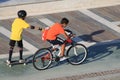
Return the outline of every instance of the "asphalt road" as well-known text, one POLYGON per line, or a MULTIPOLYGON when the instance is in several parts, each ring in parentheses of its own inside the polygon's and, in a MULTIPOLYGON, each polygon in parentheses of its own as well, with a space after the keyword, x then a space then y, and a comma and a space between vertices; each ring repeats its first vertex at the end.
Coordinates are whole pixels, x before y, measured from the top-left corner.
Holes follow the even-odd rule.
MULTIPOLYGON (((35 16, 28 19, 31 23, 35 24, 37 24, 32 22, 35 20, 41 25, 41 24, 48 25, 49 22, 57 20, 62 16, 66 16, 73 20, 76 24, 73 23, 71 28, 75 30, 79 33, 82 33, 86 35, 80 36, 83 40, 86 36, 89 40, 88 42, 96 41, 96 44, 92 45, 88 47, 89 52, 87 56, 87 58, 83 64, 76 66, 70 64, 65 61, 60 62, 58 63, 54 63, 53 66, 46 70, 40 71, 36 70, 31 63, 25 66, 21 64, 22 65, 16 65, 11 68, 10 68, 6 65, 5 61, 8 57, 2 58, 0 58, 0 80, 28 80, 79 80, 120 80, 120 76, 119 78, 120 72, 120 40, 115 40, 119 38, 119 30, 120 30, 118 26, 120 24, 119 20, 120 20, 119 16, 115 16, 120 14, 119 13, 119 5, 115 7, 109 8, 96 9, 95 11, 94 9, 88 10, 79 10, 82 8, 78 8, 78 6, 76 2, 80 2, 80 0, 75 2, 73 2, 73 5, 68 8, 66 5, 62 6, 55 5, 58 7, 55 7, 51 10, 42 9, 41 8, 41 12, 45 12, 43 10, 54 12, 52 10, 56 10, 55 8, 63 7, 60 9, 64 9, 64 11, 61 11, 66 13, 59 13, 58 9, 58 14, 54 13, 55 14, 44 15, 42 16, 38 13, 41 16, 35 16), (70 7, 75 9, 72 10, 77 10, 78 11, 69 12, 65 12, 66 10, 69 11, 70 7), (82 28, 77 25, 84 26, 82 28), (107 40, 106 42, 102 42, 105 40, 107 40), (78 27, 75 29, 74 26, 78 27), (38 17, 38 20, 35 18, 38 17), (103 31, 102 32, 102 33, 99 32, 103 31), (98 41, 101 40, 103 40, 102 41, 98 41), (65 9, 63 8, 66 7, 65 9)), ((0 57, 7 54, 8 50, 8 35, 10 30, 9 25, 11 24, 11 20, 7 18, 12 17, 8 15, 4 15, 3 18, 8 19, 7 21, 7 22, 0 20, 1 26, 0 24, 0 29, 6 30, 0 32, 0 46, 1 50, 0 57), (2 34, 5 32, 7 34, 2 34), (5 54, 2 53, 5 52, 5 54)), ((27 46, 25 46, 25 53, 29 53, 29 51, 32 51, 33 53, 28 55, 24 56, 24 58, 28 58, 29 61, 32 60, 32 54, 34 54, 33 50, 30 50, 31 46, 36 49, 33 45, 39 45, 38 37, 35 37, 39 36, 37 31, 31 32, 26 31, 25 35, 26 39, 24 40, 28 41, 27 43, 26 41, 27 46), (30 34, 28 38, 27 36, 26 38, 27 33, 31 33, 30 34), (29 47, 28 45, 30 40, 31 44, 29 47), (37 35, 33 37, 29 37, 32 35, 37 35), (36 43, 34 44, 31 43, 36 43)), ((35 0, 19 0, 0 0, 0 6, 2 14, 8 14, 7 11, 8 12, 9 7, 7 7, 5 13, 3 10, 5 10, 4 6, 11 6, 15 5, 26 4, 37 3, 37 2, 41 3, 49 1, 53 1, 53 0, 39 0, 41 1, 35 0)), ((20 7, 16 6, 18 7, 13 7, 9 10, 13 9, 17 9, 16 12, 18 9, 20 7)), ((27 8, 29 12, 32 10, 28 9, 33 5, 29 5, 27 8)), ((116 0, 110 0, 114 2, 118 1, 116 0)), ((65 3, 63 1, 59 4, 61 4, 65 3)), ((12 59, 16 59, 19 57, 15 57, 12 59)), ((36 5, 38 10, 39 6, 36 5)), ((81 7, 84 7, 83 3, 81 7)), ((25 7, 26 6, 22 6, 21 8, 25 7)), ((92 6, 88 5, 86 5, 90 7, 92 6)), ((88 46, 88 43, 85 45, 88 46)), ((51 4, 48 6, 51 6, 52 2, 51 4)), ((43 5, 41 7, 45 5, 43 3, 43 5)), ((34 12, 38 12, 37 10, 34 12)), ((55 1, 57 1, 58 0, 54 0, 55 1)))
MULTIPOLYGON (((29 65, 24 66, 23 64, 12 66, 11 68, 7 66, 4 62, 7 59, 0 59, 0 79, 3 80, 27 80, 25 79, 34 80, 32 79, 36 80, 40 79, 41 80, 45 80, 49 79, 54 80, 69 80, 73 79, 75 80, 82 79, 87 79, 89 80, 89 78, 102 77, 101 80, 104 76, 108 76, 108 74, 111 78, 111 74, 115 75, 119 74, 120 70, 119 71, 120 62, 119 64, 120 56, 120 41, 118 40, 119 41, 115 41, 105 42, 99 43, 89 47, 88 49, 89 51, 87 58, 83 64, 76 66, 69 64, 65 61, 60 62, 58 63, 54 63, 54 66, 46 70, 40 71, 36 70, 33 66, 32 63, 27 64, 29 65), (77 76, 81 76, 84 75, 84 78, 83 77, 79 77, 77 76), (92 74, 94 75, 89 75, 92 74), (54 79, 57 78, 59 79, 54 79), (116 72, 117 71, 119 72, 116 72), (96 74, 98 75, 95 75, 96 74), (69 79, 70 78, 72 79, 69 79), (76 79, 77 78, 79 79, 76 79)), ((25 58, 26 58, 32 55, 27 55, 29 56, 25 56, 25 58)), ((29 60, 32 60, 32 57, 30 57, 29 60)))

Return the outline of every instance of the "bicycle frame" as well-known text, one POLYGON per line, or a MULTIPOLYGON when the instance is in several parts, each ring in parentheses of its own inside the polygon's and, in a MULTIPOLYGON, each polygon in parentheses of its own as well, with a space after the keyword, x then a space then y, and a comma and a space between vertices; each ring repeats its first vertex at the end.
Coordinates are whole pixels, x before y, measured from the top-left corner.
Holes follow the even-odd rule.
MULTIPOLYGON (((54 57, 56 57, 56 56, 60 56, 60 53, 61 53, 61 46, 60 45, 53 45, 51 44, 51 46, 48 49, 51 51, 54 57), (57 52, 58 54, 55 53, 57 52), (58 52, 57 52, 58 51, 58 52)), ((69 43, 65 41, 62 38, 59 37, 57 37, 59 39, 62 40, 66 44, 65 49, 67 53, 68 45, 69 47, 76 44, 76 42, 72 41, 72 43, 69 43)), ((65 52, 64 53, 66 55, 65 52)))
MULTIPOLYGON (((85 59, 87 55, 87 48, 82 44, 78 44, 77 42, 73 41, 71 42, 73 43, 69 43, 65 41, 63 39, 59 37, 59 39, 63 41, 64 42, 65 42, 66 46, 65 45, 65 50, 64 55, 67 57, 61 57, 63 58, 59 57, 61 52, 61 46, 59 45, 52 45, 51 43, 51 46, 47 48, 42 48, 38 50, 35 54, 33 58, 33 66, 38 70, 44 70, 51 66, 52 61, 57 61, 55 62, 67 60, 70 64, 74 65, 78 65, 82 63, 85 59), (44 65, 43 63, 44 66, 37 65, 36 59, 39 59, 41 61, 46 61, 47 64, 44 65), (50 54, 50 58, 49 56, 47 59, 46 54, 50 54), (80 51, 75 51, 78 50, 79 50, 80 47, 82 49, 81 53, 80 51), (40 51, 43 51, 44 52, 45 50, 45 54, 43 53, 43 56, 40 51), (79 57, 79 56, 82 52, 82 57, 79 57), (40 57, 39 55, 40 53, 40 57), (74 59, 75 57, 75 61, 74 59), (43 60, 44 59, 46 60, 43 60)), ((74 40, 72 36, 69 37, 74 40)), ((39 65, 39 62, 38 63, 39 65)))

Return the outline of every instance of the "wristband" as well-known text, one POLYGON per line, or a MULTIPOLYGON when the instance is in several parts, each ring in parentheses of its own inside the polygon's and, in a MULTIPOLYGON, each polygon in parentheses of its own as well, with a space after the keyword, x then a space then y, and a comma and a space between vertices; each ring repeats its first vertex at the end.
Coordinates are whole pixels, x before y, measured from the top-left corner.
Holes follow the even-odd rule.
POLYGON ((37 29, 41 31, 43 29, 41 28, 37 29))
POLYGON ((36 26, 31 26, 31 29, 34 29, 35 27, 36 26))

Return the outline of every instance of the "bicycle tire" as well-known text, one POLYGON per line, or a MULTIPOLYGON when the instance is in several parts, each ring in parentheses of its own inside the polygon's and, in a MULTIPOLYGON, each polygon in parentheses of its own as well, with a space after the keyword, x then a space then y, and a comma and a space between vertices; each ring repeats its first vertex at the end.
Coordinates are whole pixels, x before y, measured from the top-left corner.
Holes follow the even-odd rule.
POLYGON ((50 50, 47 48, 43 48, 38 50, 37 50, 35 54, 33 56, 33 65, 35 69, 40 70, 44 70, 48 68, 51 64, 52 63, 53 55, 52 55, 50 50), (48 59, 44 57, 49 54, 49 58, 48 59), (44 61, 44 62, 43 63, 43 61, 44 61))
POLYGON ((82 63, 86 58, 88 53, 87 48, 82 44, 76 44, 71 46, 70 46, 66 54, 69 58, 67 60, 70 64, 74 65, 78 65, 82 63))

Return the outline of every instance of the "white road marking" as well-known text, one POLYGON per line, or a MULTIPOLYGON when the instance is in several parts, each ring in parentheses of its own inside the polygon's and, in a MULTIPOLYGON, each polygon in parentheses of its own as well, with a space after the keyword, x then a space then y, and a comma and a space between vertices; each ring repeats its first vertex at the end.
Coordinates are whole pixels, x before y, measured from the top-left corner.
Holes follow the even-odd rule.
MULTIPOLYGON (((34 54, 38 49, 34 46, 27 42, 28 41, 23 40, 24 45, 25 43, 24 47, 29 51, 24 51, 24 55, 27 55, 34 54)), ((9 38, 10 34, 10 31, 4 28, 5 27, 0 27, 0 33, 1 33, 7 37, 9 38)), ((86 42, 79 38, 75 38, 74 40, 83 44, 87 46, 88 47, 93 45, 96 43, 90 43, 86 42), (80 40, 80 41, 79 42, 79 40, 80 40)), ((40 21, 49 26, 55 23, 50 20, 46 18, 42 18, 44 19, 39 19, 40 21)), ((7 58, 8 56, 8 54, 2 54, 1 53, 0 58, 7 58)), ((13 56, 14 57, 19 56, 19 54, 18 53, 14 53, 13 56)))
POLYGON ((116 25, 120 25, 120 21, 114 21, 116 22, 111 22, 116 25))
MULTIPOLYGON (((73 39, 75 40, 73 41, 77 41, 76 42, 84 44, 86 47, 92 46, 93 45, 97 43, 94 42, 90 43, 82 40, 81 38, 77 37, 73 39)), ((40 21, 49 26, 52 26, 50 25, 54 24, 54 22, 46 18, 42 18, 38 20, 40 20, 40 21)))
POLYGON ((42 19, 38 19, 49 27, 53 25, 55 23, 50 20, 46 18, 40 18, 42 19))
MULTIPOLYGON (((29 51, 25 51, 24 54, 25 55, 33 54, 39 49, 27 42, 28 41, 23 40, 23 43, 25 44, 24 47, 29 51)), ((0 27, 0 33, 1 33, 7 37, 9 38, 10 34, 10 31, 4 28, 5 27, 0 27)), ((2 54, 1 53, 0 58, 4 58, 8 57, 8 54, 2 54)), ((12 55, 15 56, 13 57, 18 56, 20 55, 16 53, 12 55)))
POLYGON ((117 32, 120 33, 120 27, 116 26, 118 25, 111 23, 113 22, 110 22, 107 20, 103 18, 92 12, 88 10, 79 10, 79 11, 93 19, 103 24, 117 32))
POLYGON ((80 38, 79 37, 75 37, 73 40, 78 43, 84 44, 86 47, 89 47, 96 44, 96 42, 88 42, 84 41, 80 38))
MULTIPOLYGON (((120 27, 116 26, 119 24, 120 24, 119 20, 118 22, 110 22, 103 18, 99 16, 88 10, 78 10, 81 12, 95 20, 101 23, 114 30, 118 32, 120 32, 120 27)), ((23 41, 25 45, 23 46, 27 49, 29 50, 27 51, 26 52, 25 50, 24 55, 27 55, 35 53, 36 50, 38 50, 36 47, 27 42, 28 41, 23 40, 23 41)), ((89 47, 96 44, 96 42, 94 42, 90 43, 82 40, 82 39, 78 37, 77 36, 74 40, 79 43, 81 43, 85 45, 87 47, 89 47)), ((43 18, 39 19, 40 21, 49 26, 53 25, 54 23, 54 22, 46 18, 43 18)), ((0 33, 1 33, 7 37, 9 37, 10 33, 11 32, 3 27, 0 27, 0 33)), ((4 54, 0 56, 0 58, 5 58, 9 55, 8 54, 4 54)), ((18 56, 20 54, 16 54, 15 52, 14 56, 18 56)))
MULTIPOLYGON (((88 10, 78 10, 81 12, 93 19, 101 23, 114 30, 118 32, 120 32, 120 27, 117 26, 120 22, 113 22, 115 23, 110 22, 103 18, 99 16, 88 10)), ((78 42, 79 43, 83 44, 87 47, 89 47, 96 44, 96 42, 87 42, 82 40, 81 38, 77 37, 73 39, 75 40, 74 41, 78 42)), ((50 26, 55 23, 50 20, 46 18, 41 18, 43 19, 39 19, 40 21, 49 26, 50 26)), ((113 43, 117 40, 114 41, 108 40, 103 42, 113 42, 113 43)))

